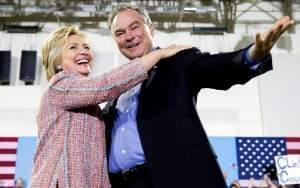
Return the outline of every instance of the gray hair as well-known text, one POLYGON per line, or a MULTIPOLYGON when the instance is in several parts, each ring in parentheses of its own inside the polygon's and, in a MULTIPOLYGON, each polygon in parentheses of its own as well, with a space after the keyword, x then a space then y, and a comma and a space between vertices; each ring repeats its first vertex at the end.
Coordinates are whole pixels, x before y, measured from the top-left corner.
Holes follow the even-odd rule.
POLYGON ((113 20, 118 13, 126 10, 133 10, 137 12, 144 17, 144 22, 145 20, 146 25, 150 26, 152 23, 152 22, 148 13, 146 9, 145 8, 129 5, 120 5, 113 9, 108 18, 108 25, 110 30, 112 25, 113 20))

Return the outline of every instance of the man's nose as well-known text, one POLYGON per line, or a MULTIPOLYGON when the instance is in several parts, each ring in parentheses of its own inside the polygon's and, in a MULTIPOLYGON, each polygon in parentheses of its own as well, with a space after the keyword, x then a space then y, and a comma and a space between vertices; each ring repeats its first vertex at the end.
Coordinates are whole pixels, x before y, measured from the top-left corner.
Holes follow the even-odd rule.
POLYGON ((129 31, 129 32, 126 33, 126 41, 131 41, 134 37, 133 33, 129 31))

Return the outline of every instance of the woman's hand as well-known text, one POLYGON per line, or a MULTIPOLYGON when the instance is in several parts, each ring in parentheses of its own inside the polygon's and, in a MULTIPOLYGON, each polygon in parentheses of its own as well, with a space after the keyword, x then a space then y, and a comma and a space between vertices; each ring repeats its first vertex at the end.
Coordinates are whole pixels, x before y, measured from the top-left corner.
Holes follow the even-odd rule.
POLYGON ((194 46, 184 45, 179 45, 173 44, 167 47, 163 48, 162 48, 158 50, 157 50, 160 54, 161 55, 161 59, 169 57, 174 55, 180 51, 191 48, 194 46))
POLYGON ((148 71, 160 60, 164 58, 170 57, 171 56, 179 52, 180 51, 187 49, 192 48, 192 46, 184 45, 176 45, 174 44, 167 47, 156 50, 153 51, 145 55, 140 58, 142 62, 142 63, 147 71, 148 71))

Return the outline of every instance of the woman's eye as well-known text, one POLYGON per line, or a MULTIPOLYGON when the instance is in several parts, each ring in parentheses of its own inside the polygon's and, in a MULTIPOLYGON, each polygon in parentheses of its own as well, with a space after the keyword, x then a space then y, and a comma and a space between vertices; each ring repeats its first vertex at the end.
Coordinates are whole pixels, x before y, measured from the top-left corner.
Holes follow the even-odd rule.
POLYGON ((70 49, 76 49, 76 46, 70 46, 69 50, 70 49))
POLYGON ((90 47, 88 46, 86 46, 85 49, 90 50, 90 47))

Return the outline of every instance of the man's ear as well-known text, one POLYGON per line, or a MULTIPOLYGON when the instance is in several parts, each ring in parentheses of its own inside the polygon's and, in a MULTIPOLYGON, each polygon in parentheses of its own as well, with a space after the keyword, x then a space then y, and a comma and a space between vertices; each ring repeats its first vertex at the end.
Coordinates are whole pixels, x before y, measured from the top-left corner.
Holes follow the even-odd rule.
POLYGON ((153 24, 151 23, 149 26, 151 35, 152 35, 153 38, 154 36, 155 29, 153 24))

